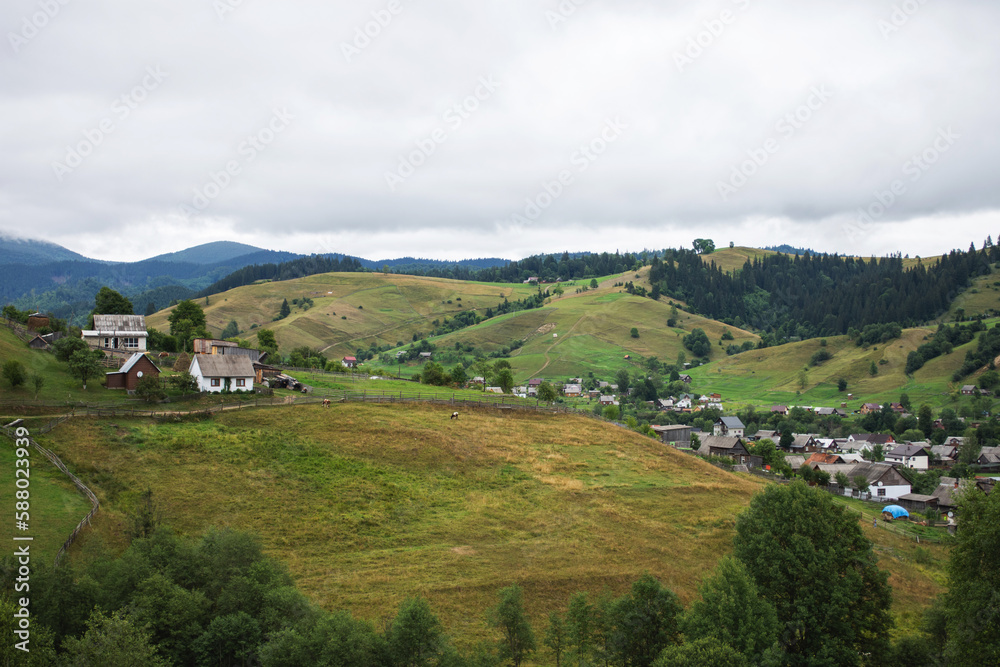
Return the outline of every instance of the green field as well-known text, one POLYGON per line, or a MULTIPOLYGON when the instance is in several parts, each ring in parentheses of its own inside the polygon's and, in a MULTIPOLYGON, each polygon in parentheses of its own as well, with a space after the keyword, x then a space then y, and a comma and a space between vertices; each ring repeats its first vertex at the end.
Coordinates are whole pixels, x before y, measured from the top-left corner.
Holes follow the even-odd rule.
MULTIPOLYGON (((757 479, 729 474, 635 433, 584 417, 464 410, 460 421, 450 421, 447 406, 341 404, 333 407, 269 408, 168 424, 141 420, 70 419, 44 439, 99 496, 103 508, 75 554, 95 540, 121 549, 128 508, 140 491, 150 487, 166 521, 184 534, 199 534, 209 526, 231 526, 260 533, 269 552, 287 563, 302 590, 326 608, 345 608, 374 622, 392 614, 405 596, 425 595, 460 645, 467 646, 488 635, 482 616, 499 588, 516 581, 524 587, 528 609, 539 631, 549 610, 562 607, 574 590, 621 592, 643 572, 651 572, 689 602, 699 581, 730 548, 735 517, 761 485, 757 479)), ((924 568, 913 565, 915 543, 892 533, 868 529, 898 590, 895 613, 906 626, 940 589, 940 566, 924 568)), ((946 557, 942 547, 929 545, 938 564, 946 557)))
POLYGON ((11 544, 13 536, 28 536, 33 538, 30 545, 34 568, 51 567, 58 551, 77 524, 91 509, 90 503, 76 488, 65 475, 34 449, 30 449, 29 498, 29 531, 22 531, 15 529, 15 472, 16 453, 14 441, 4 435, 0 435, 0 493, 0 504, 4 509, 0 523, 0 535, 11 544))
POLYGON ((978 314, 987 315, 1000 311, 1000 281, 995 271, 989 275, 979 277, 974 280, 970 288, 965 290, 955 298, 948 313, 944 320, 950 322, 954 320, 958 309, 963 310, 966 318, 971 318, 978 314))
MULTIPOLYGON (((934 328, 905 329, 900 339, 866 348, 858 347, 845 336, 827 338, 827 349, 834 357, 816 367, 809 367, 809 360, 821 347, 820 338, 735 355, 692 370, 693 389, 700 393, 719 392, 731 410, 732 403, 757 405, 788 404, 839 407, 843 401, 849 411, 857 410, 866 402, 882 403, 898 401, 900 393, 906 392, 915 404, 927 403, 936 408, 950 405, 955 386, 950 377, 963 363, 966 352, 978 345, 975 340, 927 363, 910 378, 904 374, 907 354, 926 342, 924 337, 933 335, 934 328), (848 380, 848 389, 842 393, 836 389, 839 377, 848 380), (869 372, 873 361, 879 373, 872 377, 869 372), (800 383, 805 372, 805 387, 800 383)), ((962 382, 976 382, 974 376, 962 382)))
MULTIPOLYGON (((66 364, 58 361, 52 353, 29 348, 6 327, 0 326, 0 363, 12 359, 20 361, 25 367, 28 375, 37 374, 44 378, 44 384, 37 397, 40 401, 100 402, 110 399, 122 400, 125 392, 109 392, 101 386, 104 377, 91 378, 88 382, 87 389, 83 390, 81 381, 69 375, 66 364)), ((0 400, 32 400, 36 397, 30 378, 23 385, 13 390, 5 380, 0 380, 0 400)))

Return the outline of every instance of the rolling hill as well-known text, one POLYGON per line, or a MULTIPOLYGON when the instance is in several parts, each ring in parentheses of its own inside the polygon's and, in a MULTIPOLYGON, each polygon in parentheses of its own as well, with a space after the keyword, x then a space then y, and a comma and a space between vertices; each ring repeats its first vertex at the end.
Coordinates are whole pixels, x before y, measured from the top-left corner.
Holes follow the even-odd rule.
MULTIPOLYGON (((881 403, 898 401, 901 393, 907 393, 915 405, 927 403, 936 408, 948 406, 955 387, 950 377, 963 363, 966 352, 977 347, 975 340, 929 362, 910 377, 904 373, 907 356, 934 334, 935 328, 903 329, 903 337, 881 345, 859 347, 845 336, 828 337, 825 348, 834 357, 818 366, 809 366, 810 358, 821 349, 822 339, 812 339, 723 358, 691 371, 695 389, 700 393, 719 392, 728 401, 756 405, 785 404, 837 407, 845 402, 849 411, 859 410, 862 404, 868 402, 881 403), (839 393, 837 386, 839 378, 847 379, 848 389, 839 393), (878 373, 872 377, 869 369, 874 361, 878 373)), ((963 382, 975 382, 975 375, 963 382)))
MULTIPOLYGON (((405 597, 424 595, 458 643, 467 647, 488 635, 483 615, 499 589, 515 581, 524 587, 528 611, 539 632, 549 611, 564 606, 570 594, 579 590, 621 592, 643 572, 650 572, 690 602, 699 581, 731 547, 735 517, 761 485, 755 478, 730 474, 633 432, 584 417, 468 410, 454 423, 446 406, 345 404, 326 409, 319 406, 261 409, 169 423, 123 418, 70 420, 42 439, 100 498, 102 509, 74 552, 78 556, 91 548, 122 548, 128 513, 141 491, 151 489, 164 521, 183 534, 198 535, 210 526, 227 526, 260 533, 267 551, 287 563, 299 587, 319 604, 375 621, 391 614, 405 597)), ((866 519, 863 530, 878 543, 879 558, 897 592, 894 613, 906 624, 916 623, 921 610, 940 589, 938 568, 913 565, 917 545, 886 531, 874 531, 866 519)), ((933 560, 939 563, 945 551, 926 544, 933 560)))
MULTIPOLYGON (((527 285, 492 284, 398 275, 338 273, 242 287, 209 297, 205 311, 209 329, 217 334, 233 319, 245 336, 254 339, 254 328, 272 328, 283 350, 305 345, 335 359, 372 344, 393 346, 409 343, 415 333, 428 333, 437 321, 470 309, 482 314, 505 299, 513 301, 533 295, 538 287, 527 285), (307 310, 294 306, 290 317, 274 322, 283 299, 292 300, 310 297, 315 305, 307 310)), ((469 344, 488 354, 519 340, 527 341, 510 359, 518 381, 542 374, 554 378, 589 372, 610 371, 632 365, 625 355, 654 356, 672 362, 683 349, 682 337, 699 326, 715 343, 728 328, 737 344, 758 339, 753 334, 681 311, 678 316, 680 328, 668 329, 666 323, 671 314, 671 303, 631 295, 613 284, 630 280, 640 285, 649 269, 642 269, 638 279, 632 274, 602 278, 598 289, 577 293, 588 281, 562 283, 565 293, 541 308, 496 317, 453 333, 430 339, 440 349, 469 344), (639 338, 631 338, 630 329, 638 328, 639 338)), ((169 329, 166 310, 147 318, 148 325, 164 332, 169 329)))

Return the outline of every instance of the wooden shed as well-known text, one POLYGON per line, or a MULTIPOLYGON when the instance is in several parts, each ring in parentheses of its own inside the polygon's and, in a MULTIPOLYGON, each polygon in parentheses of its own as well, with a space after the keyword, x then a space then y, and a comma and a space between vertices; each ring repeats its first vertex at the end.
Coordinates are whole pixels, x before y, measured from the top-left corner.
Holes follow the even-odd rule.
POLYGON ((106 373, 106 388, 111 389, 124 389, 131 393, 136 390, 139 380, 148 376, 159 378, 160 370, 145 354, 135 352, 121 367, 118 371, 106 373))

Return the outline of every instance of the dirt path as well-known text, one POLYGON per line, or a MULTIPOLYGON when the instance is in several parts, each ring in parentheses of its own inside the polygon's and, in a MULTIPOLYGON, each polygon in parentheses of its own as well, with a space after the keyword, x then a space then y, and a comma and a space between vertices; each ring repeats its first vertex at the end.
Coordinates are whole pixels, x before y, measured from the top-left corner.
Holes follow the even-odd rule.
POLYGON ((573 331, 587 316, 580 317, 567 332, 554 343, 547 348, 544 353, 545 362, 542 367, 533 373, 532 377, 540 375, 542 371, 550 365, 551 361, 549 354, 552 350, 555 347, 568 338, 570 338, 573 331))

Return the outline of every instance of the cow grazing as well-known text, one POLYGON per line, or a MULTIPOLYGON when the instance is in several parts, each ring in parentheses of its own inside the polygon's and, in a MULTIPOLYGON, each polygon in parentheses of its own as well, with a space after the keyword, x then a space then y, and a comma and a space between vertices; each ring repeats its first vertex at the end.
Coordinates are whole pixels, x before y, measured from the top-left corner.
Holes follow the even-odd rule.
POLYGON ((331 402, 329 398, 324 398, 322 402, 323 407, 330 407, 331 402))
POLYGON ((452 413, 450 419, 457 420, 459 416, 459 413, 456 411, 452 413))

